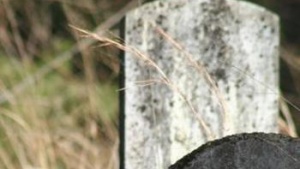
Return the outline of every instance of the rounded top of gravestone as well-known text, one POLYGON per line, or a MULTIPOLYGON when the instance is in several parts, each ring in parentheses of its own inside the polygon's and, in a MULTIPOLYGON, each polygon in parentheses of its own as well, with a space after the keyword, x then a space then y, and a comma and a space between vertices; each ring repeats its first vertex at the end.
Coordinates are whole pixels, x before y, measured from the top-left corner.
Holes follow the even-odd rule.
POLYGON ((154 0, 144 4, 138 8, 134 9, 127 14, 132 13, 133 13, 137 11, 141 11, 144 13, 143 14, 152 16, 153 15, 153 11, 157 11, 156 10, 161 12, 166 11, 170 12, 169 9, 176 9, 189 6, 191 7, 203 4, 209 4, 215 6, 217 6, 223 9, 226 9, 226 7, 232 8, 236 8, 240 9, 240 12, 250 11, 255 12, 253 11, 262 12, 277 18, 278 20, 278 16, 276 14, 262 6, 260 6, 254 3, 245 1, 233 0, 154 0))
POLYGON ((226 137, 215 141, 209 142, 200 147, 184 157, 168 168, 171 169, 300 169, 300 139, 290 137, 277 134, 252 133, 250 134, 239 134, 226 137))

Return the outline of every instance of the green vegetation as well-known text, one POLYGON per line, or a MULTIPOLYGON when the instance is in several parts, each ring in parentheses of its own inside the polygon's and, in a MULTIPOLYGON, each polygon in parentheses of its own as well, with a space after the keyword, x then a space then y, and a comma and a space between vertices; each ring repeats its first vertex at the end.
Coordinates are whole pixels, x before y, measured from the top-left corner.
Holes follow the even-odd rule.
POLYGON ((0 0, 0 9, 1 31, 0 42, 0 169, 7 169, 95 169, 107 169, 116 168, 118 164, 118 136, 117 129, 118 123, 117 119, 118 107, 118 87, 116 82, 119 66, 117 56, 118 51, 110 48, 100 47, 96 44, 91 44, 86 48, 74 51, 77 42, 84 39, 69 27, 72 25, 91 30, 101 24, 117 11, 121 9, 129 0, 93 0, 75 1, 71 0, 59 1, 24 0, 20 1, 6 0, 0 0), (69 52, 68 56, 63 55, 65 51, 69 52))
POLYGON ((10 89, 14 88, 25 78, 29 76, 43 66, 43 64, 30 63, 25 66, 19 60, 8 57, 0 57, 0 85, 0 91, 9 99, 0 106, 0 168, 6 168, 10 169, 17 168, 70 168, 98 168, 110 168, 110 161, 115 156, 117 151, 111 148, 117 146, 117 139, 116 121, 118 99, 117 85, 109 82, 102 83, 83 80, 73 75, 70 64, 65 64, 20 92, 12 93, 10 89))

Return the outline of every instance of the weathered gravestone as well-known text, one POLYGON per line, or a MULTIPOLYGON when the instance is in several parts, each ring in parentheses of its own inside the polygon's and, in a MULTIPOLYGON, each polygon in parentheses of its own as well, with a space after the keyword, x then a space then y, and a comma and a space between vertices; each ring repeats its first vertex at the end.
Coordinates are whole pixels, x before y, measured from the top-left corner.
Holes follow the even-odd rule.
POLYGON ((226 137, 222 139, 210 142, 200 147, 184 157, 173 165, 168 168, 171 169, 300 169, 300 139, 293 138, 276 134, 252 133, 254 134, 242 134, 226 137))
POLYGON ((167 0, 151 2, 128 13, 125 20, 125 45, 132 48, 125 53, 124 66, 125 77, 124 81, 125 95, 121 95, 121 127, 121 168, 132 169, 164 169, 192 150, 209 140, 223 137, 230 134, 246 132, 277 132, 278 100, 278 56, 279 34, 278 17, 263 8, 246 2, 230 0, 167 0), (143 87, 137 86, 136 82, 145 82, 143 87), (150 57, 151 61, 145 61, 144 56, 150 57), (153 66, 154 62, 157 67, 153 66))

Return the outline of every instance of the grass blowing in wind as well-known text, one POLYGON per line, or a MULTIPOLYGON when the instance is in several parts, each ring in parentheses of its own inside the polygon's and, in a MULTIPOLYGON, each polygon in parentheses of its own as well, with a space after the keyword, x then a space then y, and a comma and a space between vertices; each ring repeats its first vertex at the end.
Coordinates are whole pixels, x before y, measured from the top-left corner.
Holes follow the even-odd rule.
POLYGON ((126 86, 126 88, 124 89, 120 89, 123 90, 127 90, 125 89, 129 87, 139 87, 140 85, 145 86, 145 85, 150 85, 149 82, 153 85, 154 84, 158 82, 158 83, 162 83, 166 85, 173 91, 178 94, 184 100, 191 110, 195 117, 199 122, 202 128, 204 129, 206 136, 210 138, 211 140, 215 138, 215 137, 211 130, 207 125, 205 121, 202 118, 196 111, 192 105, 190 101, 182 91, 176 84, 172 82, 160 67, 148 56, 137 49, 131 46, 128 46, 124 45, 116 40, 100 36, 91 32, 78 28, 74 26, 70 26, 80 32, 84 34, 85 36, 96 39, 104 45, 111 45, 116 47, 127 52, 129 52, 133 54, 137 59, 142 59, 140 60, 144 61, 145 65, 155 68, 156 71, 160 74, 162 78, 153 80, 154 79, 146 79, 142 81, 138 81, 136 82, 137 86, 126 86), (146 84, 141 83, 146 82, 146 84))
MULTIPOLYGON (((122 45, 120 38, 109 38, 95 34, 91 32, 81 29, 77 27, 71 26, 74 29, 80 32, 85 36, 90 38, 97 39, 103 45, 110 45, 118 48, 125 51, 133 54, 133 56, 140 60, 144 61, 145 65, 153 67, 160 74, 162 78, 158 79, 148 79, 136 81, 137 86, 143 86, 152 85, 156 83, 163 83, 165 84, 182 98, 189 106, 191 110, 207 134, 211 139, 215 137, 203 119, 199 116, 189 100, 179 87, 174 84, 167 76, 161 68, 148 56, 142 53, 134 47, 122 45)), ((181 52, 195 70, 197 70, 198 74, 204 78, 209 85, 212 92, 217 99, 223 113, 221 114, 223 121, 223 130, 230 130, 230 119, 228 122, 227 114, 229 113, 227 104, 222 93, 217 87, 215 82, 201 62, 195 61, 190 53, 186 51, 180 43, 176 41, 162 29, 155 24, 151 23, 150 25, 156 30, 157 36, 161 36, 177 50, 181 52)), ((241 74, 245 74, 248 78, 252 79, 252 82, 259 85, 264 87, 267 91, 274 94, 278 94, 275 90, 271 89, 268 85, 263 83, 256 79, 246 72, 243 71, 235 65, 230 65, 237 72, 241 74)), ((280 98, 296 109, 300 110, 298 107, 290 102, 284 97, 280 94, 280 98)), ((287 116, 288 113, 284 113, 284 118, 289 119, 287 123, 290 127, 294 126, 294 125, 290 117, 287 116)), ((289 133, 295 136, 295 129, 290 129, 289 133)), ((280 127, 284 127, 282 119, 281 117, 279 120, 280 127)), ((219 60, 220 64, 226 61, 219 60)), ((133 86, 126 86, 129 87, 135 87, 133 86)))

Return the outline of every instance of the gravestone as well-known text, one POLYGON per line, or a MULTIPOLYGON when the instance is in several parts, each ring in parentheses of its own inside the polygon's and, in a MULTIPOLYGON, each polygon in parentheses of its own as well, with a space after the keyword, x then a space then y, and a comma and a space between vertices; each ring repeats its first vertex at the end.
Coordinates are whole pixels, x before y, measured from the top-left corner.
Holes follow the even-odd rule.
POLYGON ((227 0, 166 0, 148 3, 128 13, 125 19, 125 45, 131 50, 125 52, 124 63, 124 90, 121 96, 121 168, 132 169, 162 169, 167 167, 195 148, 208 141, 236 133, 251 132, 277 132, 278 102, 278 58, 279 34, 278 17, 265 9, 243 1, 227 0))
POLYGON ((253 134, 241 134, 230 136, 214 141, 207 143, 192 152, 181 159, 173 165, 168 168, 171 169, 300 169, 300 139, 293 138, 277 134, 251 133, 253 134))

